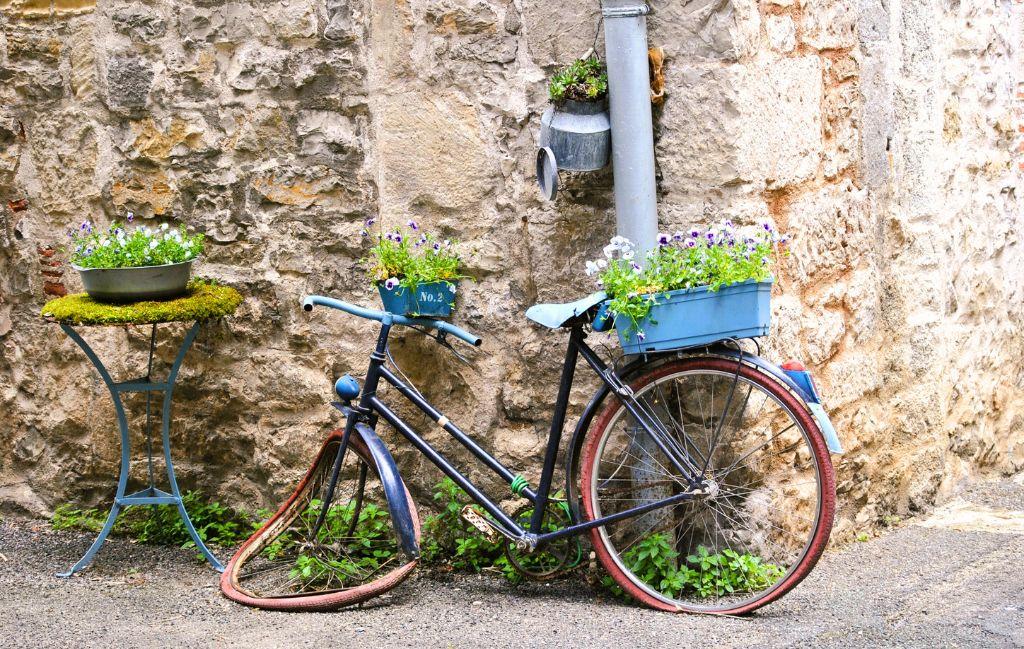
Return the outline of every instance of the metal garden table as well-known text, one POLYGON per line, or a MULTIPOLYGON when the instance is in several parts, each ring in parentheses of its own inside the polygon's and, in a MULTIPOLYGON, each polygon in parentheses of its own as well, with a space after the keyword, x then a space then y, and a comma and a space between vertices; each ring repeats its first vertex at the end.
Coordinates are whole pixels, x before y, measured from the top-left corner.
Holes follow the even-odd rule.
POLYGON ((122 509, 135 505, 175 505, 189 534, 199 550, 217 571, 222 572, 224 567, 206 546, 196 531, 185 508, 175 476, 169 438, 173 391, 180 367, 203 322, 233 313, 242 300, 237 291, 229 287, 198 281, 189 285, 189 294, 179 299, 160 302, 144 302, 114 305, 96 302, 82 294, 68 296, 51 301, 41 311, 46 320, 59 324, 62 329, 83 351, 94 366, 110 392, 115 407, 121 439, 120 474, 112 507, 100 533, 81 559, 65 572, 57 573, 62 577, 68 577, 88 566, 105 541, 122 509), (73 326, 151 325, 148 362, 145 376, 127 381, 115 381, 96 354, 73 326), (128 422, 121 394, 131 392, 146 392, 146 440, 148 485, 140 490, 127 494, 130 465, 130 443, 128 422), (166 378, 162 381, 153 379, 153 359, 156 343, 157 325, 171 322, 191 322, 166 378), (151 423, 153 415, 152 400, 154 393, 162 394, 162 414, 161 433, 168 491, 157 487, 154 472, 154 454, 151 423))

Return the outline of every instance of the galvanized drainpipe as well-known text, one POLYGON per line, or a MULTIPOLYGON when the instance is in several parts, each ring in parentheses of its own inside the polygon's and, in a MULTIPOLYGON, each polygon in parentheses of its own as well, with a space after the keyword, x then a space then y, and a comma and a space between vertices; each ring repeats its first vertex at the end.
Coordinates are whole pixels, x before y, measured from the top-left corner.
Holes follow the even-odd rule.
POLYGON ((641 260, 644 253, 656 245, 658 226, 654 149, 650 89, 646 19, 649 9, 645 3, 634 0, 602 0, 605 38, 605 57, 609 80, 609 95, 612 141, 612 153, 617 233, 639 245, 641 260))
MULTIPOLYGON (((642 264, 646 253, 656 246, 658 226, 652 115, 651 107, 646 18, 649 8, 645 3, 634 0, 602 0, 605 38, 605 57, 609 80, 609 99, 617 233, 636 243, 638 248, 638 262, 642 264)), ((660 477, 654 463, 643 463, 630 469, 636 483, 657 482, 660 477)), ((638 448, 637 457, 655 457, 657 449, 652 440, 638 431, 632 441, 638 448)), ((655 501, 670 495, 665 486, 641 487, 639 496, 648 501, 655 501)), ((657 524, 661 515, 652 512, 637 517, 636 526, 650 528, 657 524)))

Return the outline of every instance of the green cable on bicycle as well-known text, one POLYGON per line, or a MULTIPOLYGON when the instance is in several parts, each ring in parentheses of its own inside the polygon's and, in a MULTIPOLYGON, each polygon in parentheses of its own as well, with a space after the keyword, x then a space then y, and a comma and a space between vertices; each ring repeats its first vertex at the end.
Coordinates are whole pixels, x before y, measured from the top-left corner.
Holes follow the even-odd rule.
POLYGON ((522 492, 529 487, 528 481, 520 474, 517 474, 512 481, 510 485, 510 488, 513 494, 522 498, 522 492))

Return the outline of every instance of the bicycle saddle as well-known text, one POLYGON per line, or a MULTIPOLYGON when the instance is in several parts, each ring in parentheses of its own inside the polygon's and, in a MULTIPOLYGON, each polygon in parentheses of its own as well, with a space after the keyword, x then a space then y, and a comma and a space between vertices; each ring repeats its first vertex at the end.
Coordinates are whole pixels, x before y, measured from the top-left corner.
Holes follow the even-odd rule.
POLYGON ((601 291, 575 301, 566 303, 557 303, 537 304, 529 308, 525 314, 527 318, 541 325, 554 329, 570 326, 578 318, 600 303, 607 299, 606 293, 601 291))

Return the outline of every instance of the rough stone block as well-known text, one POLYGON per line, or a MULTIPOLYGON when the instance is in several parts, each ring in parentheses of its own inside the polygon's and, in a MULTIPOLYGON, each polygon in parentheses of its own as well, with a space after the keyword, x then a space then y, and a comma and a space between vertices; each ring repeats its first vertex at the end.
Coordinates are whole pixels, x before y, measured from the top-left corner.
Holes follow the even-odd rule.
POLYGON ((765 29, 769 44, 772 49, 778 52, 784 53, 792 51, 796 46, 796 31, 795 24, 790 16, 786 16, 768 15, 765 21, 765 29))
POLYGON ((20 28, 11 30, 6 36, 6 53, 8 62, 37 61, 46 65, 55 65, 59 60, 62 49, 62 41, 48 30, 33 30, 20 28))
POLYGON ((485 0, 440 0, 427 7, 426 18, 431 21, 436 31, 448 34, 469 34, 492 33, 497 32, 498 16, 493 7, 485 0))
POLYGON ((19 103, 31 105, 60 99, 64 94, 64 81, 58 69, 35 65, 31 65, 15 70, 11 83, 19 98, 19 103))
POLYGON ((324 38, 342 45, 352 44, 362 39, 365 32, 365 9, 362 2, 356 2, 352 0, 327 0, 325 6, 327 18, 327 24, 324 30, 324 38))
POLYGON ((283 0, 285 1, 268 5, 261 13, 271 33, 282 39, 292 39, 311 38, 317 36, 318 24, 315 3, 311 0, 283 0))
POLYGON ((784 187, 812 177, 818 168, 822 153, 820 104, 822 89, 820 62, 817 57, 800 57, 753 65, 742 65, 670 68, 667 83, 675 89, 672 99, 667 102, 658 124, 660 132, 657 149, 662 176, 662 188, 670 192, 686 193, 739 184, 747 185, 753 190, 784 187))
POLYGON ((118 211, 131 210, 142 216, 160 216, 166 214, 176 198, 176 190, 167 174, 159 170, 151 172, 125 170, 113 177, 109 191, 110 202, 118 211))
POLYGON ((99 148, 96 125, 83 111, 72 109, 61 111, 47 112, 26 123, 25 128, 28 147, 35 176, 38 183, 39 196, 35 203, 48 212, 79 215, 90 207, 90 202, 99 197, 99 191, 95 183, 95 177, 99 148))
POLYGON ((274 89, 280 87, 282 83, 282 77, 289 52, 254 42, 247 42, 238 49, 232 58, 226 73, 227 81, 232 88, 242 91, 251 91, 257 89, 274 89))
POLYGON ((192 46, 204 42, 237 44, 247 40, 253 33, 254 20, 252 6, 247 3, 227 3, 223 5, 210 7, 202 6, 183 6, 178 11, 178 31, 184 43, 192 46))
POLYGON ((294 144, 289 125, 285 115, 280 108, 264 106, 251 111, 243 109, 224 110, 221 120, 225 125, 228 135, 223 146, 227 149, 233 149, 256 158, 268 158, 274 155, 286 155, 294 144))
POLYGON ((788 228, 793 237, 791 266, 796 266, 798 280, 805 285, 822 284, 841 277, 859 265, 875 243, 872 216, 867 208, 866 191, 856 188, 851 181, 846 180, 834 185, 829 185, 796 198, 788 206, 789 221, 788 228))
POLYGON ((566 64, 577 58, 593 46, 599 15, 598 4, 592 0, 566 0, 562 2, 554 3, 544 0, 522 0, 522 13, 527 43, 531 55, 536 64, 543 67, 566 64))
POLYGON ((355 124, 345 116, 329 111, 303 111, 299 114, 296 126, 296 133, 301 143, 301 151, 303 155, 321 157, 336 162, 343 161, 348 158, 361 155, 362 149, 356 130, 355 124))
POLYGON ((167 23, 161 14, 152 9, 141 6, 131 6, 118 9, 111 15, 111 21, 115 30, 128 36, 135 41, 148 42, 165 35, 167 30, 167 23))
POLYGON ((675 0, 655 0, 650 3, 655 10, 649 19, 649 30, 651 39, 666 50, 668 55, 682 61, 705 59, 736 61, 742 57, 754 54, 759 47, 761 20, 756 0, 692 0, 686 3, 675 0))
POLYGON ((825 138, 824 165, 824 175, 830 179, 856 163, 860 149, 859 140, 859 119, 860 115, 859 104, 861 96, 855 84, 845 83, 826 89, 823 105, 823 131, 825 138))
POLYGON ((119 54, 111 57, 107 62, 107 102, 110 107, 116 109, 132 109, 143 108, 147 104, 154 77, 153 65, 148 61, 140 57, 128 54, 119 54))
POLYGON ((820 50, 846 49, 856 47, 858 40, 857 33, 858 13, 856 0, 802 0, 801 25, 801 41, 811 47, 820 50))
POLYGON ((181 164, 214 154, 217 150, 212 142, 207 140, 206 126, 200 116, 192 115, 186 119, 175 117, 160 124, 151 119, 131 123, 128 137, 121 147, 129 160, 142 160, 158 165, 181 164))
POLYGON ((492 178, 498 175, 497 165, 490 162, 480 131, 479 117, 473 107, 455 96, 410 92, 385 98, 379 118, 380 124, 378 148, 383 174, 381 186, 382 203, 402 211, 415 204, 467 210, 473 209, 492 188, 492 178))

